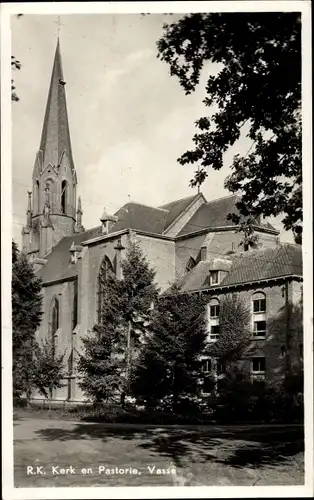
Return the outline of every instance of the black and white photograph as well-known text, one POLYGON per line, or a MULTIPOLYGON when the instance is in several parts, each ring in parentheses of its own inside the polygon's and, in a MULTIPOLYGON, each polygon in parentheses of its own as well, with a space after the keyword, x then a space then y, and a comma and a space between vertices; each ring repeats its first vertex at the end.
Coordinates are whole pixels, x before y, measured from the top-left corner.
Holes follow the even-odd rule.
POLYGON ((6 498, 143 498, 182 497, 312 496, 313 492, 313 378, 311 142, 311 114, 310 2, 242 2, 194 2, 133 2, 101 2, 81 7, 83 3, 2 4, 2 64, 1 139, 2 147, 2 333, 3 409, 6 421, 2 429, 6 453, 2 473, 6 486, 6 498))

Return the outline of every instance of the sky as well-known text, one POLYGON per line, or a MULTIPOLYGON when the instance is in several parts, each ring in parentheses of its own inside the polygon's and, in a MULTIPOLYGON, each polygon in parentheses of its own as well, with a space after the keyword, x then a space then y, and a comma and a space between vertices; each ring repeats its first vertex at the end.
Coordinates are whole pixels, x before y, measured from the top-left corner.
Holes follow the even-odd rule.
MULTIPOLYGON (((152 206, 156 206, 196 193, 189 185, 196 166, 180 166, 177 160, 186 150, 193 147, 192 137, 196 131, 195 121, 206 114, 206 108, 202 102, 205 96, 205 84, 208 74, 217 72, 218 66, 207 64, 195 93, 186 96, 176 77, 170 76, 168 65, 157 58, 156 41, 162 36, 164 23, 176 21, 181 15, 97 14, 60 15, 60 44, 66 91, 70 131, 74 161, 78 177, 77 193, 81 196, 83 212, 83 225, 88 228, 101 224, 99 220, 104 208, 113 213, 130 200, 152 206)), ((13 76, 20 101, 12 104, 12 132, 13 236, 20 247, 22 227, 26 220, 27 190, 31 190, 33 165, 39 145, 58 32, 58 17, 54 15, 26 15, 11 18, 12 53, 23 65, 13 76)), ((245 154, 251 146, 251 141, 244 136, 224 155, 224 166, 219 172, 211 170, 201 190, 208 201, 230 194, 224 187, 224 179, 229 173, 234 153, 245 154)), ((293 241, 292 234, 281 230, 280 218, 270 220, 281 233, 281 241, 293 241)))

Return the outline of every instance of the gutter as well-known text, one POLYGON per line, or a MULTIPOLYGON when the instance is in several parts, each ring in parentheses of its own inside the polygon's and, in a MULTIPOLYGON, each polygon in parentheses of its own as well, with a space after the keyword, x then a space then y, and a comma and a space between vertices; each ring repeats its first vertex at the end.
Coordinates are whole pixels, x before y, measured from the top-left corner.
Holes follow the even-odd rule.
POLYGON ((95 238, 88 240, 85 241, 80 244, 83 246, 87 246, 99 243, 99 242, 108 240, 113 239, 123 234, 127 234, 131 231, 134 233, 145 236, 153 238, 166 240, 175 242, 174 238, 163 234, 153 233, 145 231, 129 228, 121 230, 111 233, 105 234, 95 238))
POLYGON ((282 281, 290 280, 303 281, 303 277, 299 275, 284 275, 280 276, 271 278, 267 278, 259 280, 254 280, 246 282, 227 285, 207 287, 208 288, 201 288, 190 290, 180 291, 179 293, 185 294, 186 293, 201 293, 205 292, 207 293, 219 291, 224 291, 237 288, 256 285, 263 284, 271 282, 282 281))
POLYGON ((55 284, 58 284, 64 282, 73 281, 77 280, 77 275, 73 276, 67 277, 64 277, 58 278, 54 280, 45 282, 42 283, 42 287, 51 286, 55 284))
MULTIPOLYGON (((177 240, 181 240, 206 233, 211 232, 232 231, 236 231, 241 226, 237 225, 232 225, 234 226, 227 226, 209 227, 194 231, 181 235, 175 236, 176 241, 177 240)), ((264 233, 268 234, 272 234, 277 236, 281 233, 279 231, 265 228, 258 226, 252 225, 254 226, 252 226, 255 231, 264 233)))
POLYGON ((83 242, 81 242, 81 246, 87 246, 95 244, 99 242, 108 240, 116 238, 116 237, 129 232, 129 229, 122 229, 124 230, 117 231, 113 233, 104 234, 95 238, 90 239, 83 242))

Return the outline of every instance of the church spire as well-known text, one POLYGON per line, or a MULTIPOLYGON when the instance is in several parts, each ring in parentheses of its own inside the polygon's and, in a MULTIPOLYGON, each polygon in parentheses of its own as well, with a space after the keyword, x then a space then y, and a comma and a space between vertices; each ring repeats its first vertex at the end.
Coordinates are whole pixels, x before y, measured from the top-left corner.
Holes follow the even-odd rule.
POLYGON ((60 42, 58 37, 50 84, 40 144, 40 150, 42 153, 42 162, 44 166, 50 164, 56 167, 61 163, 62 154, 66 151, 71 170, 73 171, 74 167, 70 137, 66 101, 65 84, 62 67, 60 47, 60 42))
POLYGON ((76 219, 75 232, 79 233, 80 232, 84 231, 84 228, 82 224, 82 217, 83 213, 81 203, 81 198, 79 195, 78 200, 78 206, 77 210, 76 219))
POLYGON ((66 102, 65 85, 63 74, 59 39, 58 39, 54 58, 49 90, 40 143, 40 149, 36 155, 33 172, 33 211, 28 210, 28 225, 31 219, 31 226, 25 226, 23 233, 23 246, 28 252, 40 257, 47 255, 56 244, 64 237, 75 233, 76 225, 76 196, 77 178, 73 161, 66 102))

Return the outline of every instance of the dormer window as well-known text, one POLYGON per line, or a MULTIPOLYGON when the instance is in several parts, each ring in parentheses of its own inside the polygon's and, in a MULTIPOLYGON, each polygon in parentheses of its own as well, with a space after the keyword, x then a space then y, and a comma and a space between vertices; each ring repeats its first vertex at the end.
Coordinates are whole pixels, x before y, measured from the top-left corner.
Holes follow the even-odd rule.
POLYGON ((210 285, 214 285, 219 283, 219 271, 211 271, 210 274, 210 285))
POLYGON ((61 212, 64 214, 66 214, 67 204, 68 203, 67 196, 67 184, 66 180, 63 180, 61 186, 61 212))

